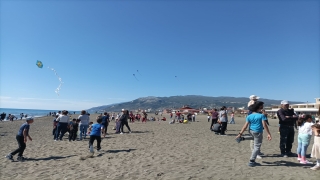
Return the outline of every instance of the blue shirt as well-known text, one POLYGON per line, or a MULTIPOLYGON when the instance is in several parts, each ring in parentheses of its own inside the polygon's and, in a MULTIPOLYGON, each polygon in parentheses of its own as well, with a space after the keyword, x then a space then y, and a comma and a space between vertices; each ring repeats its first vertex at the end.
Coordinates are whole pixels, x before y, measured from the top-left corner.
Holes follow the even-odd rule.
POLYGON ((23 136, 23 131, 25 130, 28 132, 26 134, 27 136, 30 128, 30 125, 27 123, 23 123, 25 124, 22 124, 19 130, 17 135, 19 136, 23 136))
POLYGON ((263 121, 267 120, 266 116, 263 114, 258 113, 254 113, 247 116, 246 121, 247 122, 250 124, 249 129, 256 132, 262 133, 263 131, 263 126, 262 121, 263 121))
POLYGON ((101 124, 95 123, 97 124, 92 124, 91 129, 90 137, 91 136, 101 136, 101 124))

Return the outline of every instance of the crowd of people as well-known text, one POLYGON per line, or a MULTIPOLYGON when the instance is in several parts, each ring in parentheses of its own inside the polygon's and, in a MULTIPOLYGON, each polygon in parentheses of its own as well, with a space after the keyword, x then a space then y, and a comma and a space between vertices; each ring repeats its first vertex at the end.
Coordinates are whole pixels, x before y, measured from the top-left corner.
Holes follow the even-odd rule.
MULTIPOLYGON (((70 120, 69 112, 65 110, 54 114, 53 129, 52 134, 56 142, 62 139, 67 131, 69 134, 68 141, 82 140, 89 136, 89 148, 91 153, 93 153, 93 143, 97 140, 97 151, 101 150, 101 138, 106 137, 108 127, 111 121, 115 119, 115 126, 113 129, 119 134, 124 134, 124 128, 125 126, 130 134, 132 132, 128 122, 132 123, 136 120, 144 123, 148 120, 148 116, 146 112, 136 115, 122 108, 122 112, 116 115, 105 112, 96 118, 96 122, 90 121, 90 114, 83 109, 78 117, 70 120)), ((314 136, 314 142, 312 148, 311 157, 316 158, 316 165, 310 169, 315 170, 320 170, 320 123, 314 121, 311 115, 300 114, 296 114, 293 109, 289 109, 289 102, 285 100, 281 102, 281 108, 278 110, 277 115, 279 122, 280 143, 279 144, 281 157, 296 157, 300 164, 313 164, 307 158, 306 153, 312 136, 314 136), (298 147, 295 155, 292 151, 292 146, 294 142, 295 128, 298 130, 298 147)), ((263 132, 267 132, 267 140, 273 140, 269 128, 268 116, 264 110, 264 102, 259 101, 259 97, 252 95, 248 104, 249 112, 245 123, 236 138, 237 143, 250 140, 250 148, 252 152, 249 161, 248 166, 253 167, 259 165, 256 161, 257 158, 262 158, 261 146, 263 141, 263 132), (244 133, 248 128, 248 134, 244 135, 244 133)), ((224 105, 220 110, 214 109, 210 113, 210 118, 208 117, 209 122, 211 118, 210 130, 221 136, 226 136, 226 133, 228 124, 234 124, 234 112, 230 113, 231 120, 229 123, 227 109, 224 105)), ((13 155, 18 154, 17 161, 24 161, 23 154, 26 147, 26 143, 28 139, 33 141, 29 134, 30 124, 33 124, 33 117, 26 118, 26 122, 20 128, 16 137, 19 148, 7 155, 7 159, 13 160, 13 155)), ((171 120, 170 124, 176 123, 195 122, 195 115, 190 113, 185 116, 177 110, 174 118, 172 112, 170 115, 171 120)), ((163 116, 162 121, 167 120, 163 116)))

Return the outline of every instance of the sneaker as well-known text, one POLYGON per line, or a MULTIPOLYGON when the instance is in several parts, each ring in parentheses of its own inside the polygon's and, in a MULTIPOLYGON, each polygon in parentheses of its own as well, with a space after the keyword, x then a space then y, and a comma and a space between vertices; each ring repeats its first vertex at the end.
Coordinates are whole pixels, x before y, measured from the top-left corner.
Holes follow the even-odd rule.
POLYGON ((90 153, 94 153, 94 150, 92 145, 88 148, 90 149, 90 153))
POLYGON ((13 161, 14 160, 12 155, 10 154, 9 154, 5 156, 7 159, 13 161))
POLYGON ((259 165, 259 164, 253 161, 254 162, 250 161, 248 164, 248 166, 253 167, 259 165))
POLYGON ((309 169, 314 170, 320 170, 320 166, 316 166, 318 165, 315 166, 309 169))
POLYGON ((18 161, 22 162, 26 159, 22 156, 18 156, 17 159, 18 161))
POLYGON ((97 152, 100 152, 101 149, 97 149, 97 152))
POLYGON ((119 134, 124 134, 122 132, 119 134))
POLYGON ((300 161, 301 164, 313 164, 313 163, 307 160, 305 161, 300 161))
POLYGON ((256 157, 257 159, 261 159, 263 158, 259 155, 257 155, 256 157))
POLYGON ((302 158, 297 158, 298 161, 302 160, 300 159, 302 158))
POLYGON ((289 156, 286 154, 281 154, 281 156, 287 158, 289 156))

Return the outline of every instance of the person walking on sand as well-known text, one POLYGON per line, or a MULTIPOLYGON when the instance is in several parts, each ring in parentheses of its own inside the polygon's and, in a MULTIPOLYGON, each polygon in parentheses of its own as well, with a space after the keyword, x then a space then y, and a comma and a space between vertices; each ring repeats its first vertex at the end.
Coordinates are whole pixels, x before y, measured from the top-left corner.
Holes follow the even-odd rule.
POLYGON ((18 153, 17 161, 24 161, 25 159, 23 156, 24 151, 26 147, 26 143, 28 139, 31 141, 33 140, 29 134, 30 124, 31 124, 35 121, 34 120, 32 117, 28 117, 30 118, 27 118, 25 123, 21 126, 16 137, 17 143, 18 141, 19 148, 7 155, 6 158, 12 161, 13 161, 13 156, 18 153))
POLYGON ((101 148, 101 133, 102 125, 101 127, 102 119, 103 118, 97 118, 97 123, 91 125, 91 129, 90 136, 89 145, 90 153, 94 154, 93 145, 94 141, 97 140, 97 151, 99 152, 101 148))
POLYGON ((226 136, 225 132, 227 128, 228 121, 227 110, 226 106, 224 106, 220 109, 219 116, 219 121, 221 124, 221 131, 220 135, 222 136, 226 136))
POLYGON ((86 137, 88 128, 89 128, 89 124, 90 120, 88 113, 84 110, 82 110, 81 113, 78 118, 80 121, 79 128, 80 126, 79 132, 80 130, 80 140, 82 140, 83 135, 85 140, 86 137))
POLYGON ((122 109, 123 114, 121 115, 120 120, 121 124, 120 125, 120 134, 123 134, 123 130, 124 124, 128 129, 130 134, 131 132, 131 130, 128 123, 128 119, 129 115, 128 110, 126 110, 122 109))
POLYGON ((266 123, 266 118, 264 114, 259 113, 263 108, 263 102, 259 101, 258 101, 251 105, 252 114, 251 114, 246 118, 246 122, 243 127, 239 134, 236 138, 237 139, 241 138, 241 137, 243 133, 247 128, 249 125, 249 129, 254 139, 254 149, 252 152, 248 166, 253 167, 257 165, 258 165, 255 161, 257 157, 257 156, 260 152, 260 148, 262 144, 263 134, 263 127, 269 135, 267 137, 269 141, 272 139, 270 132, 266 123))
POLYGON ((231 115, 231 120, 229 124, 235 124, 234 117, 234 112, 232 112, 231 115))
POLYGON ((58 122, 57 127, 56 133, 54 137, 55 142, 56 141, 58 140, 62 141, 62 139, 65 133, 67 132, 68 128, 69 120, 68 111, 64 110, 63 109, 61 116, 60 114, 56 120, 58 122))
POLYGON ((106 137, 107 133, 107 129, 110 122, 108 113, 106 112, 104 112, 104 116, 101 117, 102 121, 102 124, 101 122, 102 129, 103 137, 106 137))
POLYGON ((281 110, 280 108, 277 112, 277 115, 279 119, 280 129, 280 146, 281 156, 286 157, 291 156, 294 154, 291 152, 293 141, 294 143, 294 137, 295 133, 294 128, 296 121, 299 118, 293 113, 295 112, 291 109, 289 109, 289 102, 285 100, 284 100, 282 101, 281 102, 281 110))

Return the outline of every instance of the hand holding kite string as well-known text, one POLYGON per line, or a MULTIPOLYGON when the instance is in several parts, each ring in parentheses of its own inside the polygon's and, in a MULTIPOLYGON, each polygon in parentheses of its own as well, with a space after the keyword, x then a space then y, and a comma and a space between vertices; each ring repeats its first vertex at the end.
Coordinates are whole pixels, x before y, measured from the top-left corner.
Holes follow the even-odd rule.
MULTIPOLYGON (((48 69, 52 70, 58 78, 58 79, 60 83, 58 87, 59 88, 56 88, 55 92, 59 97, 59 92, 61 88, 62 84, 63 83, 61 78, 60 78, 55 70, 55 69, 48 67, 48 69)), ((44 67, 43 66, 43 63, 42 62, 37 60, 36 65, 40 68, 44 67)))

